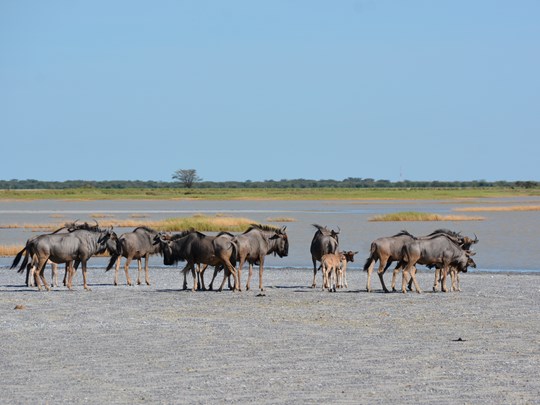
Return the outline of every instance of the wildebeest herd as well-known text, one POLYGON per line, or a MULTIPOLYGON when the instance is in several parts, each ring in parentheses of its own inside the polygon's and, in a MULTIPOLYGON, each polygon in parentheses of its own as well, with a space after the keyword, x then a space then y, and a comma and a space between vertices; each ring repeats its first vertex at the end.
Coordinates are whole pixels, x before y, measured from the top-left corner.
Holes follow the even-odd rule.
MULTIPOLYGON (((24 253, 24 258, 19 268, 19 273, 26 271, 26 285, 50 289, 43 270, 49 261, 52 266, 52 285, 57 287, 57 264, 65 264, 64 285, 71 289, 73 277, 77 268, 81 263, 84 288, 88 290, 86 270, 88 261, 92 256, 107 253, 111 256, 106 271, 115 267, 114 285, 118 285, 118 274, 121 258, 125 258, 124 269, 128 286, 133 284, 129 274, 130 263, 135 259, 138 264, 137 284, 141 284, 142 259, 145 258, 145 283, 150 285, 148 265, 149 257, 158 254, 162 256, 164 265, 175 265, 180 262, 187 262, 183 270, 183 288, 187 289, 187 275, 191 272, 193 279, 193 290, 208 290, 203 279, 207 266, 214 266, 214 273, 208 289, 212 291, 214 281, 219 271, 223 271, 223 278, 218 291, 222 290, 226 282, 233 291, 242 291, 241 277, 244 264, 248 263, 249 269, 245 290, 249 290, 254 265, 259 265, 259 289, 263 291, 264 258, 270 254, 287 257, 289 244, 286 228, 255 224, 243 233, 236 235, 222 231, 213 237, 192 229, 173 234, 154 230, 144 225, 119 236, 110 228, 102 229, 97 222, 93 225, 76 221, 50 233, 36 236, 27 240, 25 247, 14 258, 11 268, 17 267, 24 253)), ((446 229, 439 229, 426 236, 416 237, 404 230, 393 236, 379 238, 373 241, 364 268, 367 273, 366 291, 371 292, 371 276, 375 263, 379 262, 378 274, 383 290, 389 292, 382 277, 393 262, 397 263, 393 272, 391 288, 394 292, 397 275, 402 272, 402 293, 413 288, 420 294, 421 290, 416 279, 416 265, 424 265, 435 270, 434 292, 440 284, 442 291, 447 292, 446 277, 450 274, 452 291, 459 291, 459 273, 467 271, 468 267, 476 267, 471 246, 479 241, 446 229)), ((322 270, 322 288, 331 291, 348 287, 346 275, 347 263, 353 261, 357 251, 343 251, 339 249, 339 230, 330 229, 314 223, 316 230, 310 246, 313 266, 313 278, 311 287, 315 289, 317 271, 322 270)))

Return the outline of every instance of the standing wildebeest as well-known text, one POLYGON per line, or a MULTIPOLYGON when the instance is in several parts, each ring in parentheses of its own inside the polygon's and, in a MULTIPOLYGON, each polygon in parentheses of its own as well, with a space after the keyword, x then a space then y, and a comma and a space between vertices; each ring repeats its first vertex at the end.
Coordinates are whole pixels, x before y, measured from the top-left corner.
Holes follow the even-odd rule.
POLYGON ((313 275, 312 288, 316 288, 316 278, 317 268, 316 263, 317 261, 321 262, 322 257, 326 254, 332 254, 337 252, 339 242, 338 237, 339 231, 329 230, 325 227, 316 224, 312 224, 317 229, 311 242, 310 251, 312 257, 313 267, 313 275))
MULTIPOLYGON (((276 254, 280 257, 286 257, 288 253, 289 244, 285 226, 281 228, 257 224, 254 224, 242 234, 235 236, 232 241, 237 247, 237 258, 239 262, 238 269, 238 284, 234 285, 240 289, 240 285, 241 273, 243 265, 246 261, 249 263, 249 271, 246 286, 246 290, 250 290, 250 282, 252 275, 254 263, 259 265, 259 289, 263 292, 263 282, 262 278, 264 269, 264 264, 265 256, 272 253, 276 254)), ((223 287, 227 273, 226 271, 220 289, 223 287)))
MULTIPOLYGON (((193 287, 193 291, 197 290, 197 276, 195 266, 199 268, 201 264, 216 266, 224 264, 221 260, 215 253, 213 242, 216 238, 215 236, 209 236, 193 230, 189 230, 173 235, 158 234, 154 240, 161 245, 165 265, 172 265, 185 260, 187 264, 182 271, 184 276, 183 288, 187 290, 187 282, 186 278, 187 272, 191 269, 194 280, 193 287)), ((235 281, 235 286, 239 285, 237 281, 236 272, 233 267, 229 269, 235 281)), ((205 283, 203 279, 201 283, 205 283)))
MULTIPOLYGON (((440 234, 444 234, 451 238, 451 239, 465 251, 470 251, 472 245, 480 242, 475 234, 475 239, 466 236, 462 236, 461 233, 452 231, 447 229, 437 229, 426 237, 431 237, 440 234)), ((441 291, 446 291, 446 286, 442 285, 443 280, 442 275, 442 269, 440 265, 428 265, 429 268, 435 267, 435 278, 433 286, 433 290, 435 293, 438 289, 438 284, 441 283, 441 291)), ((454 266, 450 266, 449 270, 451 278, 451 291, 461 291, 460 288, 459 272, 454 266)), ((412 279, 410 279, 408 288, 411 289, 412 279)), ((463 272, 467 272, 467 269, 464 269, 463 272)))
POLYGON ((114 285, 118 285, 118 273, 122 256, 126 258, 124 266, 127 284, 131 286, 132 282, 129 273, 129 267, 132 260, 136 258, 138 265, 138 271, 137 284, 141 285, 142 259, 144 256, 145 262, 145 283, 150 286, 148 263, 150 255, 161 253, 161 248, 160 244, 155 244, 154 240, 159 232, 144 226, 135 228, 132 232, 123 233, 118 239, 119 251, 112 255, 108 265, 106 271, 110 270, 116 261, 114 281, 114 285))
POLYGON ((342 270, 343 262, 347 263, 346 262, 346 257, 340 252, 335 253, 329 253, 322 256, 321 261, 321 271, 323 280, 322 285, 322 289, 324 292, 325 287, 328 286, 328 290, 331 291, 336 292, 336 288, 338 276, 338 273, 342 270))
POLYGON ((340 270, 338 271, 337 284, 337 288, 348 288, 347 278, 346 277, 347 263, 350 262, 354 262, 354 255, 358 253, 358 251, 352 252, 354 251, 341 251, 343 252, 339 252, 343 255, 343 257, 340 270))
POLYGON ((416 279, 416 264, 439 267, 442 269, 442 281, 443 291, 447 292, 445 282, 450 266, 454 267, 458 271, 466 271, 468 267, 476 267, 474 260, 470 257, 474 254, 464 250, 456 243, 454 239, 445 234, 437 234, 431 237, 420 238, 405 244, 403 248, 402 260, 408 264, 403 270, 402 281, 402 292, 406 294, 406 283, 409 275, 411 277, 417 292, 421 292, 416 279))
MULTIPOLYGON (((68 264, 70 268, 67 283, 67 287, 71 289, 74 270, 70 263, 74 261, 82 263, 82 267, 84 288, 88 290, 86 275, 87 265, 88 259, 94 255, 102 253, 107 249, 109 240, 117 240, 116 234, 110 229, 101 229, 97 228, 92 230, 82 229, 78 229, 68 233, 59 233, 43 235, 33 240, 31 253, 33 265, 36 269, 35 278, 38 289, 41 290, 40 278, 46 289, 51 290, 44 276, 44 269, 48 259, 55 263, 64 263, 68 264)), ((24 262, 18 272, 24 271, 24 262)), ((22 251, 17 255, 22 255, 22 251)))
POLYGON ((378 238, 371 243, 370 251, 370 255, 366 261, 363 269, 368 272, 366 288, 368 292, 371 292, 371 275, 375 263, 378 259, 379 263, 378 275, 384 291, 389 292, 384 282, 383 275, 393 261, 397 261, 398 264, 394 273, 401 267, 402 251, 404 244, 417 239, 412 235, 403 229, 401 232, 393 236, 378 238))
MULTIPOLYGON (((34 275, 36 261, 35 260, 35 247, 38 240, 44 236, 60 233, 62 231, 71 233, 77 230, 98 231, 99 229, 99 224, 91 225, 86 222, 84 223, 78 223, 77 219, 76 221, 69 223, 49 234, 33 236, 27 240, 25 248, 20 251, 15 258, 11 266, 12 269, 17 266, 21 258, 23 252, 25 252, 25 257, 19 271, 19 272, 23 272, 26 265, 26 286, 35 286, 35 273, 34 275), (29 258, 32 258, 31 263, 29 263, 29 258)), ((51 260, 52 274, 52 279, 51 284, 57 287, 58 285, 57 264, 51 260)), ((64 286, 66 286, 68 274, 72 261, 65 262, 66 268, 63 281, 64 286)), ((107 250, 112 251, 116 250, 116 245, 114 239, 109 239, 107 242, 107 250)), ((74 268, 77 269, 79 261, 75 260, 74 268)))

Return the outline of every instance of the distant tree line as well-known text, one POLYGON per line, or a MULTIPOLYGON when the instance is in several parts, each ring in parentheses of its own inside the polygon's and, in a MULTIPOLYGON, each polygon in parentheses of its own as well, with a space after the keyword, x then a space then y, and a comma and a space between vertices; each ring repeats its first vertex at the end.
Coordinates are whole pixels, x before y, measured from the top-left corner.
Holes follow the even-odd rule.
MULTIPOLYGON (((516 188, 540 188, 540 182, 534 181, 499 181, 491 182, 483 180, 465 181, 411 181, 407 180, 395 182, 387 180, 377 180, 370 178, 356 178, 350 177, 343 180, 331 180, 291 179, 255 181, 226 181, 220 182, 202 181, 191 184, 193 188, 329 188, 453 188, 486 188, 493 187, 516 188)), ((79 180, 57 181, 42 181, 30 179, 24 180, 13 179, 11 180, 0 180, 0 189, 63 189, 86 188, 118 189, 135 188, 186 188, 185 184, 178 182, 126 180, 94 181, 79 180)))

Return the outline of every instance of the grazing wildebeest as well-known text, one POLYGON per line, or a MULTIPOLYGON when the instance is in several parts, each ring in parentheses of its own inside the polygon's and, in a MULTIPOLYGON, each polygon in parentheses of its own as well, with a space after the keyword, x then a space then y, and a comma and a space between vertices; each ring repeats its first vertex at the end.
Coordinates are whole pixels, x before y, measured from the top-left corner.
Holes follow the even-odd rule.
POLYGON ((138 265, 138 271, 137 284, 141 285, 142 258, 145 258, 145 283, 150 286, 148 263, 150 255, 161 254, 161 245, 153 242, 158 232, 148 227, 141 226, 136 228, 131 232, 124 233, 118 239, 119 251, 112 255, 108 265, 106 271, 110 270, 116 261, 114 280, 114 285, 118 285, 118 273, 122 256, 126 258, 124 267, 127 285, 133 285, 129 274, 129 267, 132 260, 136 258, 138 265))
POLYGON ((471 257, 473 253, 463 250, 452 238, 445 234, 436 234, 436 235, 415 240, 405 244, 403 248, 402 260, 408 264, 403 268, 402 285, 402 292, 406 294, 406 284, 408 276, 411 277, 417 292, 421 292, 415 276, 416 270, 416 264, 420 264, 442 268, 442 281, 443 291, 447 292, 445 282, 450 266, 454 267, 458 271, 464 271, 469 267, 477 267, 474 261, 471 257))
POLYGON ((312 288, 316 288, 316 277, 317 269, 316 262, 321 260, 323 255, 337 252, 339 242, 338 237, 339 231, 330 230, 318 224, 312 224, 317 230, 315 233, 310 246, 310 252, 312 257, 313 267, 313 275, 312 288))
MULTIPOLYGON (((186 276, 188 271, 191 269, 194 281, 193 286, 193 291, 197 290, 197 277, 195 265, 200 269, 200 264, 216 266, 224 264, 221 260, 215 253, 213 242, 216 238, 215 236, 209 236, 193 230, 189 230, 181 233, 172 235, 158 234, 155 239, 161 246, 165 265, 174 265, 181 261, 188 262, 182 271, 184 278, 183 288, 187 290, 187 283, 186 276)), ((230 271, 235 281, 235 285, 238 285, 236 277, 236 272, 233 267, 230 271)))
POLYGON ((379 263, 378 275, 384 292, 389 292, 384 282, 383 275, 393 261, 397 261, 398 264, 394 273, 401 268, 402 250, 404 244, 417 239, 412 235, 403 229, 401 232, 393 236, 378 238, 371 243, 370 254, 364 265, 364 270, 368 272, 366 288, 368 292, 371 292, 371 275, 375 263, 378 259, 379 263))
MULTIPOLYGON (((36 268, 35 274, 35 278, 38 289, 41 290, 40 278, 47 290, 51 290, 44 276, 44 269, 48 259, 55 263, 67 263, 69 268, 68 275, 67 286, 70 290, 72 286, 72 279, 74 271, 71 262, 76 261, 82 263, 84 289, 88 290, 86 274, 88 259, 94 255, 102 253, 108 248, 108 241, 118 239, 112 228, 105 229, 95 228, 88 228, 92 230, 84 229, 77 229, 68 233, 58 233, 42 235, 36 238, 32 242, 32 250, 30 254, 32 258, 32 266, 36 268)), ((24 271, 25 262, 18 271, 20 272, 24 271)), ((22 255, 22 250, 17 256, 22 255)))
POLYGON ((350 262, 354 262, 354 255, 358 253, 358 251, 355 252, 351 251, 342 251, 344 252, 339 252, 342 254, 344 258, 342 259, 341 266, 340 270, 338 271, 337 284, 337 288, 348 288, 347 278, 346 277, 347 263, 350 262))
MULTIPOLYGON (((238 284, 234 285, 240 288, 241 273, 243 265, 246 261, 249 263, 249 271, 246 286, 246 290, 250 290, 250 282, 252 275, 254 263, 259 265, 259 289, 263 292, 263 276, 265 256, 272 253, 276 254, 280 257, 286 257, 288 253, 289 244, 285 226, 281 228, 258 224, 254 224, 242 234, 238 235, 233 238, 232 243, 237 247, 238 271, 238 284)), ((223 280, 220 289, 223 287, 228 272, 225 272, 223 280)))

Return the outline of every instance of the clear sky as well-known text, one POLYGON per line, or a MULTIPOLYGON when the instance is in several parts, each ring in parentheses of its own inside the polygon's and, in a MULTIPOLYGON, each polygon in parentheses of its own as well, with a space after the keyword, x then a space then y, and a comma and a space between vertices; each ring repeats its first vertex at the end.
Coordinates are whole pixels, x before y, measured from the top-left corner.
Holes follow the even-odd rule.
POLYGON ((266 0, 185 0, 157 1, 116 0, 60 1, 0 0, 0 178, 51 180, 169 180, 176 169, 195 169, 204 180, 337 179, 352 177, 397 180, 540 180, 540 0, 451 0, 266 0))

